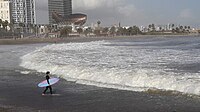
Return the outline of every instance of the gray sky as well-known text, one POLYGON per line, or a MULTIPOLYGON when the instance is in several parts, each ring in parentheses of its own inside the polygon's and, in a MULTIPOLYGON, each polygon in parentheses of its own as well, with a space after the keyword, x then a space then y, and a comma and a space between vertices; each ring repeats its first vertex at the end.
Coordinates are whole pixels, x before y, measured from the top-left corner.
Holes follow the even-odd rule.
POLYGON ((36 9, 36 23, 39 24, 48 24, 49 23, 48 20, 49 22, 48 15, 48 0, 36 0, 36 7, 35 5, 36 9))
MULTIPOLYGON (((198 26, 200 25, 200 17, 199 13, 200 7, 199 8, 200 0, 72 0, 73 6, 73 13, 83 13, 89 16, 86 24, 90 25, 91 23, 95 23, 99 20, 100 20, 102 25, 107 26, 111 26, 120 22, 123 25, 145 25, 152 24, 152 23, 161 25, 170 23, 187 25, 198 26)), ((39 23, 43 23, 48 22, 48 4, 47 0, 36 0, 37 5, 36 6, 37 15, 38 21, 39 23)))

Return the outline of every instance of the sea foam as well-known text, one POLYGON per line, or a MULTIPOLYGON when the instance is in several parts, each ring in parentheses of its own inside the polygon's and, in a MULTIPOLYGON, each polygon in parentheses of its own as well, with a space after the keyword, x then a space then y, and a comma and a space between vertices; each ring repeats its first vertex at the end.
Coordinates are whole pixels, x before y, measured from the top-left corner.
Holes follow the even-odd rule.
POLYGON ((164 49, 146 48, 139 46, 115 46, 111 43, 106 41, 96 41, 98 42, 74 43, 58 44, 48 45, 32 52, 21 57, 22 61, 20 65, 23 67, 41 72, 51 71, 51 73, 63 78, 69 81, 75 81, 78 83, 89 85, 93 85, 101 87, 114 88, 126 90, 139 91, 146 91, 149 89, 154 88, 164 90, 176 91, 188 94, 194 94, 199 95, 200 87, 200 77, 198 73, 180 73, 172 72, 171 69, 164 66, 171 63, 177 63, 182 64, 199 60, 198 56, 192 60, 190 58, 191 53, 186 53, 183 51, 178 51, 174 49, 164 49))

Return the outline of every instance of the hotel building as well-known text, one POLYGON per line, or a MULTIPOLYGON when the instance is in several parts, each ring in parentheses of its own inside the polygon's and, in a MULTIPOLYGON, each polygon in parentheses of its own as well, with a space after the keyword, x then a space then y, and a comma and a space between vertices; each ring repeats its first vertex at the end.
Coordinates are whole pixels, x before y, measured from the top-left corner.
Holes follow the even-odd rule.
POLYGON ((53 12, 55 12, 64 17, 68 16, 72 14, 72 0, 48 0, 49 14, 49 24, 53 24, 56 23, 54 19, 52 17, 53 12))
POLYGON ((12 21, 12 17, 11 14, 12 11, 11 7, 12 9, 11 2, 8 0, 0 0, 0 18, 2 21, 6 21, 6 19, 9 23, 12 21))
POLYGON ((35 24, 35 20, 36 22, 35 17, 36 19, 35 14, 35 0, 12 0, 12 13, 13 19, 15 23, 23 23, 27 25, 28 24, 35 24))

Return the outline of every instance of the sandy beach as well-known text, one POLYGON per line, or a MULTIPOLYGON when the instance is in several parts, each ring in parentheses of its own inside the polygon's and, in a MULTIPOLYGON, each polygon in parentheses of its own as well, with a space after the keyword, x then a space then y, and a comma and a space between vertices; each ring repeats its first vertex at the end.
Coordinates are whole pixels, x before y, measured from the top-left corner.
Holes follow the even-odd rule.
POLYGON ((91 41, 106 40, 113 39, 116 37, 70 37, 68 38, 28 38, 12 39, 0 39, 0 45, 13 45, 28 44, 46 43, 60 43, 75 42, 86 42, 91 41))
POLYGON ((13 45, 28 44, 45 43, 59 43, 76 42, 86 42, 91 41, 106 40, 110 40, 122 38, 141 38, 158 37, 179 37, 177 36, 186 37, 190 37, 190 36, 194 37, 198 36, 197 37, 200 35, 190 34, 192 35, 143 35, 127 36, 122 36, 106 37, 73 37, 57 38, 26 38, 10 39, 0 39, 0 45, 13 45))
MULTIPOLYGON (((12 56, 10 57, 3 57, 2 55, 0 62, 0 86, 0 112, 58 112, 200 112, 200 99, 187 96, 179 94, 161 94, 157 93, 137 92, 120 90, 107 88, 103 88, 94 86, 83 85, 61 79, 58 83, 53 86, 53 90, 56 95, 52 96, 42 96, 41 94, 44 89, 37 87, 38 82, 44 80, 45 74, 36 72, 37 71, 31 71, 16 65, 20 63, 19 57, 12 56), (7 64, 6 66, 3 64, 7 64)), ((34 46, 35 43, 46 43, 69 42, 79 42, 100 40, 104 40, 106 38, 91 38, 85 39, 81 38, 79 39, 75 39, 55 40, 42 40, 40 39, 35 41, 29 40, 0 40, 0 48, 5 47, 9 47, 8 51, 11 56, 13 52, 9 51, 16 47, 21 47, 25 48, 29 45, 21 45, 27 43, 34 46)), ((5 52, 1 48, 0 52, 5 52)), ((23 55, 19 51, 19 56, 23 55)))
POLYGON ((102 88, 77 84, 73 82, 68 82, 63 79, 57 84, 53 86, 54 92, 58 95, 52 96, 42 96, 41 93, 43 90, 43 88, 38 88, 37 85, 38 81, 45 79, 39 74, 34 72, 27 75, 22 74, 18 72, 11 70, 0 70, 5 75, 1 76, 0 85, 1 83, 0 95, 1 107, 2 107, 1 111, 23 112, 27 111, 32 112, 40 111, 41 112, 102 112, 147 112, 181 112, 198 112, 200 109, 200 103, 199 99, 195 99, 179 95, 167 95, 151 94, 119 90, 102 88))

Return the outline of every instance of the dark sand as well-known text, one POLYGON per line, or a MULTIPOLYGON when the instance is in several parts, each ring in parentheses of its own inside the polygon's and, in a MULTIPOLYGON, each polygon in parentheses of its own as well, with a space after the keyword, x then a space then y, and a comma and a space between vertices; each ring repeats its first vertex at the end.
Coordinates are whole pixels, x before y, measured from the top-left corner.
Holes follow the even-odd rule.
MULTIPOLYGON (((38 73, 33 71, 28 74, 21 74, 20 71, 25 71, 25 69, 18 67, 14 68, 10 68, 0 67, 0 86, 0 112, 62 112, 200 112, 200 98, 193 98, 178 94, 162 94, 162 92, 158 94, 139 92, 125 91, 113 89, 105 88, 101 88, 93 86, 89 86, 77 84, 74 82, 69 82, 63 79, 53 86, 53 89, 56 95, 54 96, 42 96, 41 94, 44 88, 38 88, 37 85, 41 80, 44 80, 44 74, 38 73)), ((78 41, 84 41, 82 40, 75 40, 78 41)))
POLYGON ((196 99, 180 95, 174 95, 170 94, 166 95, 156 94, 151 94, 140 92, 123 91, 114 89, 98 88, 98 87, 82 85, 72 82, 68 82, 63 79, 62 78, 60 82, 53 86, 53 89, 56 95, 54 96, 42 96, 41 94, 44 88, 38 88, 37 85, 38 81, 45 79, 38 73, 34 72, 25 75, 13 70, 1 70, 2 75, 0 81, 1 88, 0 89, 0 105, 4 108, 0 108, 2 112, 6 111, 21 112, 26 112, 31 111, 36 112, 175 112, 173 111, 180 112, 200 112, 200 103, 199 99, 196 99))

